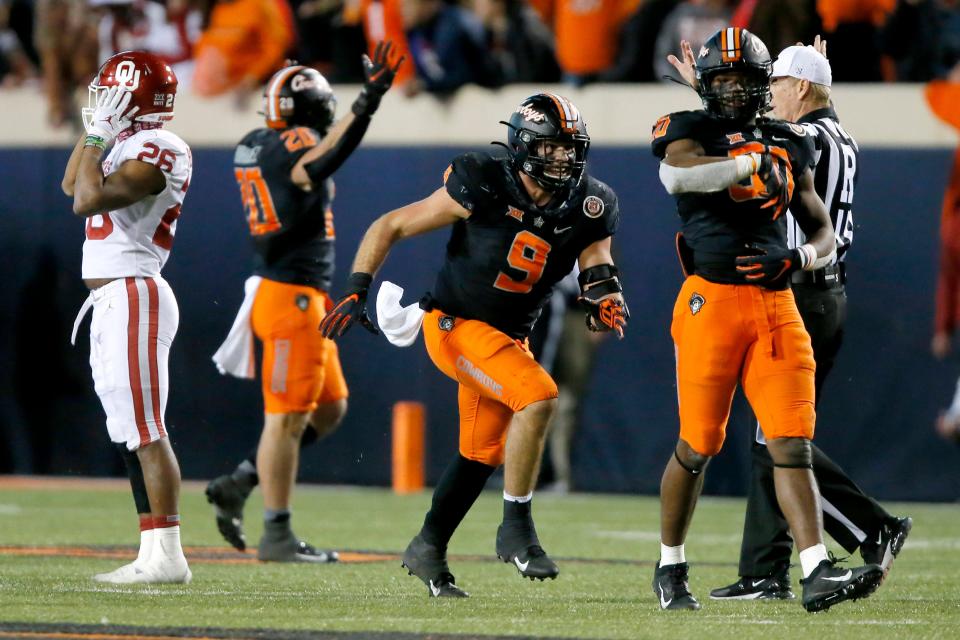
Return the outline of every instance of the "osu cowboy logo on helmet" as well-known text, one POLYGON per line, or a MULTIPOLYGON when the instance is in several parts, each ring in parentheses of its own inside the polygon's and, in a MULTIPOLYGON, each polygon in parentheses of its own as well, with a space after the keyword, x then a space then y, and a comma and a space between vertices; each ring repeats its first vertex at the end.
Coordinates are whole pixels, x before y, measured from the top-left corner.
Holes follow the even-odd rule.
POLYGON ((590 139, 580 112, 572 102, 565 98, 551 93, 541 93, 529 97, 520 104, 508 121, 501 121, 508 129, 507 147, 516 170, 525 173, 546 189, 553 191, 577 186, 583 176, 590 139), (551 144, 570 145, 571 149, 565 159, 559 159, 554 155, 547 153, 547 148, 551 144))
POLYGON ((300 65, 292 65, 282 69, 273 75, 264 89, 262 114, 270 128, 279 129, 296 126, 305 126, 315 129, 323 136, 333 122, 336 109, 336 99, 332 89, 325 77, 313 68, 300 65))

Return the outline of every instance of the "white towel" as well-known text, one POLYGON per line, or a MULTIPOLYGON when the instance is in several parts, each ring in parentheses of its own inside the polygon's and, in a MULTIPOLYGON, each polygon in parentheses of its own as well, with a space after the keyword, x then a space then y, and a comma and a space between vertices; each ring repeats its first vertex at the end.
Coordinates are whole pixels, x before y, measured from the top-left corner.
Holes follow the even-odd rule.
POLYGON ((251 276, 244 282, 245 296, 231 328, 226 338, 212 358, 219 372, 224 375, 231 375, 239 378, 250 379, 255 378, 254 346, 251 319, 252 308, 256 294, 262 278, 258 276, 251 276))
POLYGON ((379 290, 376 302, 376 311, 377 319, 380 329, 391 343, 400 347, 410 346, 417 338, 423 321, 424 311, 420 308, 418 302, 404 307, 399 306, 404 289, 391 282, 384 280, 379 290))

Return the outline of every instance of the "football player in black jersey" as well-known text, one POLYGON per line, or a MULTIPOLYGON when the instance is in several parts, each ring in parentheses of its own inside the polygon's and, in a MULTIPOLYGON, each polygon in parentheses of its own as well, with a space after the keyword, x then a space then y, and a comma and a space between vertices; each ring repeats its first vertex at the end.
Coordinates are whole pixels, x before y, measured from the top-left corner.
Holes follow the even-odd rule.
POLYGON ((590 330, 615 332, 622 337, 628 317, 618 273, 610 254, 611 238, 620 222, 617 198, 609 187, 584 173, 590 137, 579 111, 568 99, 544 92, 525 99, 508 120, 507 154, 469 153, 455 158, 445 174, 445 184, 425 199, 384 214, 369 228, 357 252, 346 293, 320 326, 325 336, 341 336, 355 321, 376 332, 366 310, 368 287, 394 242, 452 224, 444 263, 433 291, 421 301, 426 348, 437 367, 459 383, 460 450, 438 483, 421 531, 412 539, 403 556, 403 565, 429 587, 431 596, 465 597, 466 593, 457 586, 446 561, 447 542, 497 466, 505 464, 503 519, 496 536, 496 554, 528 578, 555 578, 560 571, 540 545, 532 517, 532 497, 546 431, 558 394, 555 382, 531 357, 526 338, 553 288, 579 261, 582 298, 590 330))
POLYGON ((682 229, 677 242, 686 278, 675 305, 671 330, 676 347, 680 438, 661 481, 661 554, 652 583, 662 609, 699 609, 699 604, 689 591, 684 542, 709 459, 721 450, 735 386, 741 382, 766 436, 774 470, 777 498, 799 548, 803 577, 803 606, 809 611, 821 611, 841 601, 864 597, 875 591, 884 573, 874 564, 845 570, 835 566, 822 541, 822 516, 811 466, 811 441, 814 430, 814 363, 811 345, 789 287, 789 274, 797 269, 814 270, 832 262, 836 247, 828 212, 815 192, 812 171, 812 144, 802 127, 761 117, 769 109, 771 60, 764 43, 744 29, 731 27, 720 30, 703 45, 696 60, 698 88, 705 109, 668 114, 653 126, 652 152, 661 160, 660 177, 668 192, 675 196, 682 229), (788 206, 807 236, 807 243, 791 250, 786 244, 785 215, 788 206))
MULTIPOLYGON (((237 144, 234 170, 255 248, 254 275, 246 284, 247 296, 230 336, 239 333, 239 340, 229 339, 214 358, 221 370, 231 372, 224 354, 229 344, 248 345, 250 328, 263 343, 262 386, 266 422, 257 450, 232 473, 215 479, 207 486, 207 499, 215 505, 218 528, 230 544, 243 551, 246 542, 241 528, 243 504, 258 480, 262 487, 265 511, 264 533, 258 548, 259 560, 289 562, 335 562, 336 552, 321 551, 297 539, 290 525, 290 497, 298 466, 299 449, 333 432, 345 413, 348 393, 334 342, 321 337, 315 329, 332 303, 328 295, 334 264, 333 175, 361 141, 402 60, 390 62, 391 43, 379 43, 372 60, 364 56, 365 83, 349 114, 334 123, 336 100, 327 80, 315 69, 295 64, 278 71, 265 87, 263 107, 267 126, 250 132, 237 144)), ((252 377, 252 368, 244 361, 234 369, 242 377, 252 377)))

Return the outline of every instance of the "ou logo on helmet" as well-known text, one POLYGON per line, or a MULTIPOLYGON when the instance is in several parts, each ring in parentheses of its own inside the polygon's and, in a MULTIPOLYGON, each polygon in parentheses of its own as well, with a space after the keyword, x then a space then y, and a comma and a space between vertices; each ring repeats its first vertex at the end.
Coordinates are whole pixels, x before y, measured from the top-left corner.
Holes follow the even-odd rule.
POLYGON ((114 75, 118 85, 131 91, 136 90, 139 86, 140 74, 140 70, 136 69, 135 63, 130 60, 124 60, 117 65, 114 75))

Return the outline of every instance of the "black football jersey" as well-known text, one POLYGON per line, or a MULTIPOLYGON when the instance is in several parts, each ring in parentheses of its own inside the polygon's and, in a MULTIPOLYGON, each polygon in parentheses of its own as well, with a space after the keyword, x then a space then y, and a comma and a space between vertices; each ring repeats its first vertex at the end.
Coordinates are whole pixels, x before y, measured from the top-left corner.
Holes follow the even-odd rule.
POLYGON ((321 135, 313 129, 296 127, 280 130, 265 128, 257 129, 246 135, 237 146, 234 158, 234 169, 255 249, 254 274, 280 282, 312 286, 325 291, 329 289, 334 267, 334 243, 332 203, 335 188, 330 178, 306 192, 291 180, 290 173, 297 161, 321 140, 321 135))
POLYGON ((619 224, 619 211, 616 195, 606 184, 586 175, 563 201, 539 208, 532 203, 510 166, 509 160, 486 153, 468 153, 455 158, 445 176, 446 189, 451 197, 472 213, 469 217, 455 224, 447 247, 445 262, 438 276, 432 296, 436 307, 455 316, 483 321, 514 338, 522 339, 527 336, 556 283, 571 272, 581 252, 591 244, 614 234, 619 224))
MULTIPOLYGON (((786 213, 795 190, 796 181, 814 162, 814 149, 812 140, 801 126, 777 120, 762 119, 755 125, 732 125, 699 110, 673 113, 659 119, 653 128, 652 149, 655 156, 662 160, 670 142, 689 138, 700 143, 708 156, 734 156, 747 153, 769 151, 779 168, 765 181, 754 175, 721 191, 706 193, 685 193, 675 195, 684 240, 693 252, 694 273, 714 282, 741 284, 746 280, 736 271, 735 258, 755 252, 753 246, 786 246, 786 213)), ((788 283, 784 281, 764 286, 783 289, 788 283)))

